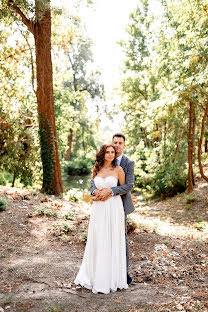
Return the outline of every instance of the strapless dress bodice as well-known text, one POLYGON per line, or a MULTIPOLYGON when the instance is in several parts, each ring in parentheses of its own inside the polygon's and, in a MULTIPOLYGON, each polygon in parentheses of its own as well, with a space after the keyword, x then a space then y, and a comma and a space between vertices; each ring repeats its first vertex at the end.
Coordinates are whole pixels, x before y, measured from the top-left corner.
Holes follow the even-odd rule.
POLYGON ((105 188, 109 188, 117 186, 118 182, 118 179, 114 176, 108 176, 104 178, 99 176, 97 176, 94 178, 94 182, 97 189, 105 188))

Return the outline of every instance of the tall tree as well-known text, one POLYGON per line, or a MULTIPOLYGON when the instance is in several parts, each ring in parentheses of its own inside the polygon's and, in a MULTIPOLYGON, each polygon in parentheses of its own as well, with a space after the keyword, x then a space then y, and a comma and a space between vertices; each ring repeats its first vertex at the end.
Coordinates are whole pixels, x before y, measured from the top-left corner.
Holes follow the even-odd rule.
POLYGON ((194 179, 194 167, 196 163, 196 148, 198 143, 198 158, 201 175, 206 181, 201 162, 202 146, 207 113, 208 92, 207 77, 207 53, 208 49, 207 36, 207 1, 199 0, 183 0, 159 1, 162 4, 159 17, 155 16, 155 12, 151 8, 151 1, 141 0, 139 5, 130 16, 130 20, 127 30, 129 36, 127 41, 122 44, 124 48, 126 56, 124 71, 124 78, 122 82, 122 97, 121 108, 125 114, 126 124, 131 142, 139 147, 134 153, 138 160, 143 165, 140 158, 141 153, 146 153, 146 166, 145 173, 157 177, 149 181, 160 183, 157 187, 159 191, 164 187, 165 192, 168 187, 178 190, 173 181, 186 186, 184 177, 187 178, 189 192, 193 191, 194 179), (153 160, 149 165, 148 158, 153 160), (196 140, 200 135, 200 141, 196 140))
MULTIPOLYGON (((42 191, 49 193, 53 193, 57 195, 63 192, 61 173, 58 150, 56 129, 53 90, 53 77, 52 72, 51 49, 51 17, 50 0, 35 0, 35 5, 34 9, 35 15, 34 19, 29 19, 24 12, 24 1, 18 2, 18 6, 13 0, 9 0, 8 4, 12 10, 13 10, 21 17, 22 21, 33 35, 35 40, 36 56, 36 65, 37 87, 36 93, 37 99, 37 104, 39 119, 39 130, 41 150, 41 156, 43 168, 43 180, 42 191)), ((32 13, 29 11, 28 15, 32 13)))

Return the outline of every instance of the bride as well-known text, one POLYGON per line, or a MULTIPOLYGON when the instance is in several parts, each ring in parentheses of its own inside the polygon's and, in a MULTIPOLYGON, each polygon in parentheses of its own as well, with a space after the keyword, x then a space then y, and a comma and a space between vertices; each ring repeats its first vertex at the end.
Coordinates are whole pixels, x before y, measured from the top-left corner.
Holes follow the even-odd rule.
MULTIPOLYGON (((75 280, 75 284, 79 284, 95 293, 101 292, 102 293, 107 294, 111 291, 115 292, 118 289, 127 289, 128 287, 127 281, 126 256, 125 229, 125 217, 122 200, 120 195, 110 197, 105 201, 99 201, 95 194, 90 218, 87 242, 83 259, 80 269, 75 280)), ((125 175, 123 169, 116 165, 116 147, 112 144, 103 144, 96 155, 95 165, 93 169, 93 178, 97 189, 110 188, 115 186, 119 183, 122 186, 125 182, 125 175)))

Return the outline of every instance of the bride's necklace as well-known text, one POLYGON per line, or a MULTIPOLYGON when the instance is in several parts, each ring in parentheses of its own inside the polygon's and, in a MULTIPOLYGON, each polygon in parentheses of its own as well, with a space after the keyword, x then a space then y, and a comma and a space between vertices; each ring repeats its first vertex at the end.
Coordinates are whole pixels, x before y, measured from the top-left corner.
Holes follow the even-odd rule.
POLYGON ((103 167, 104 170, 110 170, 108 169, 112 170, 114 168, 110 167, 103 167))

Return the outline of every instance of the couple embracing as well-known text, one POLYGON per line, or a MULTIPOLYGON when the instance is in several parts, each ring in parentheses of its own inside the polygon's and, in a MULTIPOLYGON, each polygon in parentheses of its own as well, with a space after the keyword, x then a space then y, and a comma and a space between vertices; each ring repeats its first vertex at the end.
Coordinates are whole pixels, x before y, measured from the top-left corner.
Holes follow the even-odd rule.
POLYGON ((115 291, 118 289, 127 289, 129 284, 133 282, 128 272, 129 260, 126 219, 127 215, 135 210, 130 193, 134 183, 134 162, 123 154, 123 150, 125 146, 125 136, 120 133, 116 133, 113 137, 112 143, 102 145, 96 156, 95 165, 93 169, 93 178, 91 181, 91 193, 93 202, 88 230, 88 236, 83 260, 79 271, 75 280, 75 284, 79 284, 95 293, 101 292, 107 294, 111 291, 115 291))

